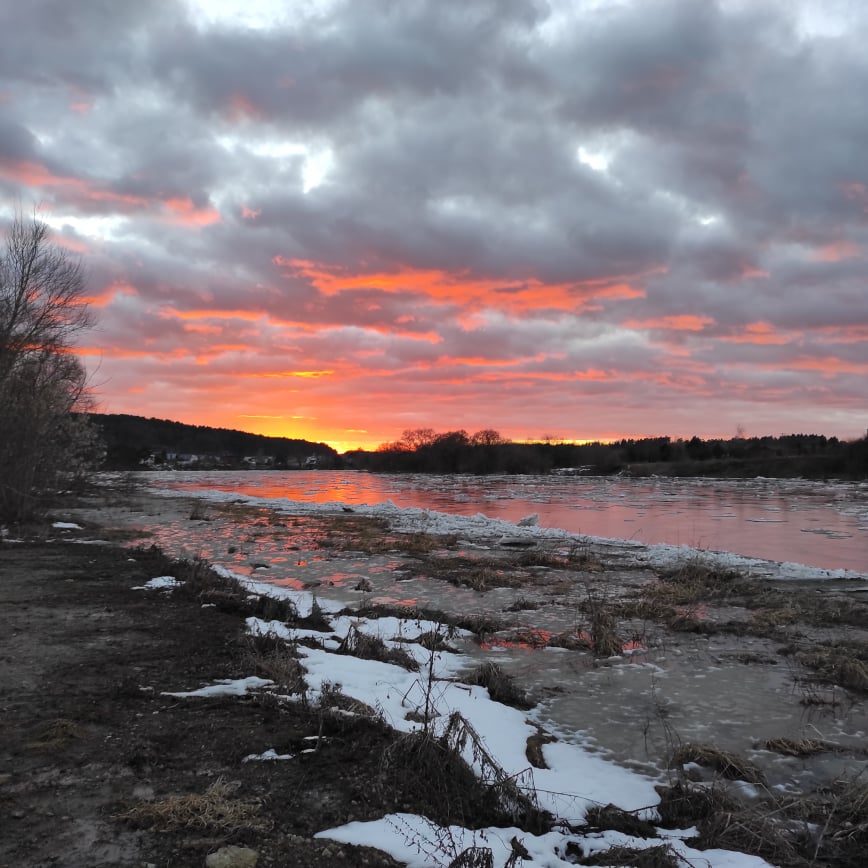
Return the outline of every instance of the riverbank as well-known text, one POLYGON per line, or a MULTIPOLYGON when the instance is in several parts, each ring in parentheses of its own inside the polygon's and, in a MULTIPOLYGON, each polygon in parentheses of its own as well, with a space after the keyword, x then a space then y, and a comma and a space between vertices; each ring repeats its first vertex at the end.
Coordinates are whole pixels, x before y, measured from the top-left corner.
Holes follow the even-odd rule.
MULTIPOLYGON (((681 726, 680 713, 703 716, 709 742, 721 734, 710 710, 694 697, 694 711, 671 706, 665 687, 678 677, 682 649, 692 656, 690 677, 712 680, 721 671, 782 675, 781 637, 804 638, 788 654, 824 681, 810 680, 812 696, 859 699, 859 665, 803 657, 816 646, 801 628, 853 636, 861 616, 850 604, 818 608, 811 592, 795 605, 792 595, 709 571, 657 576, 648 569, 631 571, 585 549, 503 545, 397 529, 383 520, 350 513, 300 516, 252 505, 157 498, 143 491, 117 490, 66 507, 50 534, 73 541, 0 545, 4 602, 17 619, 4 640, 3 699, 16 733, 4 759, 3 809, 10 811, 15 848, 0 857, 15 864, 202 864, 207 854, 231 843, 255 848, 263 865, 389 864, 387 857, 348 850, 352 842, 376 844, 411 865, 449 864, 465 842, 508 858, 513 837, 528 851, 527 865, 593 864, 594 854, 616 845, 659 858, 705 860, 712 865, 761 865, 737 849, 760 853, 773 864, 799 864, 812 833, 827 865, 844 865, 838 820, 818 835, 817 817, 842 793, 830 783, 858 786, 859 740, 815 741, 812 753, 788 759, 765 746, 731 769, 713 767, 732 752, 704 748, 662 760, 681 759, 671 774, 632 773, 544 725, 558 704, 586 698, 635 719, 645 705, 641 676, 657 672, 663 686, 645 737, 681 726), (234 805, 235 829, 201 825, 164 830, 167 808, 209 794, 234 805), (556 682, 504 692, 508 677, 480 683, 468 674, 477 659, 518 673, 540 655, 559 673, 556 682), (81 543, 115 538, 192 549, 230 565, 216 571, 169 562, 158 553, 81 543), (441 587, 452 614, 377 592, 388 585, 405 590, 441 587), (572 622, 557 632, 526 629, 555 610, 570 610, 572 622), (220 679, 232 681, 239 696, 182 696, 220 679), (471 725, 450 749, 445 725, 455 710, 471 725), (588 665, 578 697, 564 694, 563 676, 588 665), (803 790, 782 784, 795 769, 802 765, 803 790), (161 575, 182 583, 135 591, 161 575), (725 649, 736 642, 745 659, 724 662, 725 649), (820 770, 831 776, 822 791, 809 792, 820 770), (720 827, 722 816, 738 816, 738 824, 720 827), (538 810, 562 818, 553 827, 538 810), (623 810, 596 813, 610 801, 623 810), (856 683, 833 686, 842 673, 856 683), (492 762, 480 764, 480 745, 492 762)), ((794 732, 778 729, 784 747, 798 743, 794 732)), ((592 727, 595 711, 587 704, 581 718, 592 727)), ((849 817, 851 839, 865 832, 849 817)), ((846 658, 860 661, 855 645, 846 658)))
POLYGON ((157 552, 55 542, 0 545, 0 606, 4 613, 4 630, 0 640, 0 702, 5 732, 0 749, 0 865, 204 865, 206 856, 231 843, 255 848, 263 865, 346 866, 391 864, 385 856, 311 839, 325 825, 381 816, 394 808, 416 810, 426 803, 419 793, 381 785, 380 763, 391 734, 368 720, 335 720, 298 704, 277 708, 265 695, 223 696, 186 701, 165 694, 195 688, 206 682, 250 676, 243 620, 190 596, 133 589, 165 574, 182 575, 182 568, 157 552), (201 799, 211 792, 213 803, 174 819, 166 803, 173 798, 201 799), (243 762, 244 757, 269 752, 296 755, 290 771, 283 762, 243 762), (143 805, 168 809, 162 818, 135 811, 143 805))

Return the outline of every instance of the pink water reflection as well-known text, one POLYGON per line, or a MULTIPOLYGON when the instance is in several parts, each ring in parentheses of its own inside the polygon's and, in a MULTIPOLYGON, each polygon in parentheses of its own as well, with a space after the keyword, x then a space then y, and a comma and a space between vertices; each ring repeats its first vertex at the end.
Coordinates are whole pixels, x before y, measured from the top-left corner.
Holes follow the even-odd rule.
POLYGON ((418 507, 466 515, 477 513, 512 521, 537 512, 541 525, 597 536, 698 547, 827 568, 868 569, 868 485, 857 483, 813 483, 796 480, 627 479, 607 477, 476 477, 375 474, 337 471, 273 472, 223 472, 159 474, 159 484, 182 490, 210 489, 258 497, 322 503, 375 504, 390 500, 400 507, 418 507))

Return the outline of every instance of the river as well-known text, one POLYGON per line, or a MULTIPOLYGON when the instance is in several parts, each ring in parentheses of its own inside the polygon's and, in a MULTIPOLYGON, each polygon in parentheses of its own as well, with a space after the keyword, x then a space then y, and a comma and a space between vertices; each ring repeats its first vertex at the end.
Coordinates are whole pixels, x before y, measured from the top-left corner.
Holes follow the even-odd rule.
POLYGON ((371 505, 391 501, 399 507, 417 507, 464 515, 481 514, 513 522, 536 512, 541 526, 561 528, 574 533, 651 543, 667 543, 830 569, 868 570, 868 483, 767 479, 731 480, 703 478, 631 478, 588 476, 488 476, 381 474, 347 471, 225 471, 217 472, 175 472, 148 474, 150 484, 185 491, 217 490, 264 498, 371 505))

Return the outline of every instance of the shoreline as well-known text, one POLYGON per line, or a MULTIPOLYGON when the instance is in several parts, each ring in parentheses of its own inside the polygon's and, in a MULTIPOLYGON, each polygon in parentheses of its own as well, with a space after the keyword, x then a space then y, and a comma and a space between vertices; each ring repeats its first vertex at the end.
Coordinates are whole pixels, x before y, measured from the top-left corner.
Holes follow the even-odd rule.
MULTIPOLYGON (((321 665, 325 665, 327 669, 332 669, 335 664, 335 656, 332 652, 336 649, 326 647, 327 645, 322 637, 317 638, 316 641, 322 650, 318 650, 314 647, 306 647, 302 644, 306 639, 310 640, 315 638, 309 635, 305 636, 299 635, 299 626, 294 627, 290 627, 290 634, 284 638, 295 644, 296 648, 293 657, 297 661, 299 661, 302 667, 308 667, 308 681, 312 673, 316 668, 317 664, 321 665), (313 670, 309 669, 313 665, 313 670)), ((259 583, 254 585, 249 577, 245 576, 240 576, 236 578, 241 582, 241 587, 245 592, 245 594, 254 593, 261 599, 263 599, 263 595, 267 594, 267 584, 259 583)), ((180 591, 177 589, 169 592, 161 591, 139 591, 135 593, 141 594, 157 595, 163 609, 167 606, 171 606, 180 591)), ((202 608, 201 600, 197 596, 198 608, 191 608, 187 614, 192 618, 194 614, 198 617, 211 617, 210 610, 216 607, 217 611, 220 612, 220 601, 214 604, 208 603, 203 604, 208 608, 202 608)), ((302 621, 306 618, 310 618, 311 613, 304 614, 297 604, 300 599, 298 591, 291 593, 283 593, 276 595, 291 601, 296 610, 293 616, 295 618, 301 617, 302 621)), ((239 699, 232 700, 239 702, 241 707, 246 707, 248 703, 252 705, 265 703, 265 705, 274 701, 263 698, 267 695, 267 691, 260 696, 255 695, 251 696, 245 695, 239 699)), ((341 639, 341 630, 340 626, 336 620, 332 619, 332 623, 328 626, 328 633, 336 637, 334 641, 340 640, 345 642, 348 634, 348 628, 341 639)), ((288 706, 284 703, 278 702, 277 715, 291 714, 298 710, 297 702, 290 704, 295 711, 287 711, 288 706)), ((573 833, 571 840, 579 846, 579 841, 584 841, 587 846, 588 840, 588 831, 586 828, 584 835, 573 833)), ((90 549, 88 546, 79 546, 78 551, 83 553, 79 556, 78 555, 73 559, 85 558, 89 557, 87 551, 97 551, 97 548, 90 549)), ((267 766, 276 768, 279 774, 282 768, 289 768, 280 762, 269 763, 265 762, 263 763, 257 763, 257 765, 267 766)), ((72 556, 73 551, 72 546, 62 543, 46 543, 49 552, 51 546, 58 545, 62 546, 72 556)), ((666 847, 672 848, 680 846, 674 838, 667 837, 664 839, 666 847)), ((367 834, 375 827, 368 827, 367 832, 365 829, 355 828, 354 834, 363 838, 367 834)), ((323 686, 325 679, 321 677, 319 683, 319 687, 315 689, 319 691, 319 695, 312 698, 318 702, 323 693, 323 686)), ((562 747, 548 748, 548 755, 544 751, 543 756, 550 755, 555 755, 564 748, 562 747)), ((7 551, 14 551, 19 546, 2 546, 0 550, 5 556, 7 551)), ((598 830, 599 834, 603 835, 604 840, 606 834, 611 833, 608 838, 615 840, 612 836, 616 830, 609 829, 608 832, 605 830, 598 830)), ((379 619, 364 621, 364 618, 360 621, 356 615, 356 625, 362 624, 363 628, 365 624, 371 624, 379 619)), ((395 853, 400 852, 400 843, 393 840, 391 844, 395 853)), ((368 520, 366 516, 356 516, 352 517, 353 522, 368 520)), ((346 661, 356 660, 356 657, 351 654, 343 659, 346 665, 351 665, 346 661)), ((267 629, 258 631, 267 635, 274 635, 275 631, 271 629, 267 629)), ((200 702, 204 700, 183 699, 181 705, 185 705, 190 702, 200 702)), ((550 849, 558 845, 558 842, 550 841, 544 845, 550 849)), ((402 532, 400 529, 396 532, 400 535, 402 533, 409 539, 410 537, 407 529, 405 527, 402 532)), ((285 863, 277 862, 271 864, 308 864, 297 861, 290 861, 285 863)), ((333 520, 339 524, 343 521, 346 525, 345 516, 344 520, 334 515, 333 520)), ((158 509, 158 501, 151 501, 151 509, 158 509)), ((350 813, 344 823, 351 822, 356 819, 350 813)), ((424 662, 424 655, 417 655, 417 663, 424 662)), ((278 744, 275 748, 278 755, 280 755, 283 748, 278 744)), ((535 845, 544 846, 539 842, 534 837, 533 841, 527 840, 535 845)), ((424 531, 416 530, 409 532, 413 534, 423 535, 424 531)), ((130 498, 126 498, 127 509, 131 509, 130 502, 130 498)), ((267 624, 273 622, 273 617, 261 622, 267 624)), ((382 837, 386 833, 378 826, 379 830, 378 834, 382 837)), ((243 626, 243 620, 235 626, 240 630, 243 626)), ((346 719, 345 715, 338 715, 339 722, 346 719)), ((190 689, 197 689, 199 685, 189 684, 190 689)), ((75 516, 76 512, 73 508, 69 513, 71 517, 75 516)), ((218 578, 222 578, 226 579, 227 575, 220 576, 220 570, 217 571, 218 578)), ((250 626, 250 617, 259 617, 254 615, 248 615, 248 627, 250 626)), ((652 839, 645 839, 646 846, 643 848, 647 850, 650 845, 646 842, 652 839)), ((761 864, 757 862, 744 862, 738 864, 761 864)), ((356 537, 349 542, 356 543, 360 542, 356 537)), ((352 686, 349 686, 350 698, 352 701, 352 686)), ((275 597, 274 593, 267 595, 266 599, 275 597)), ((177 514, 170 522, 175 521, 176 523, 178 519, 177 514)), ((278 623, 286 623, 285 617, 282 621, 278 618, 278 623)), ((370 668, 368 664, 364 664, 361 669, 370 668)), ((250 509, 252 505, 246 504, 243 508, 250 509)), ((117 558, 121 558, 121 553, 115 552, 117 558)), ((350 864, 362 864, 364 863, 351 861, 350 864)), ((560 841, 560 846, 566 846, 564 841, 560 841)), ((190 864, 202 864, 200 860, 199 862, 190 862, 190 864)), ((70 529, 61 529, 61 531, 72 532, 70 529)), ((323 832, 323 826, 315 831, 323 832)), ((353 534, 359 529, 355 526, 353 530, 353 534)), ((338 862, 330 862, 327 864, 342 864, 338 862)), ((287 519, 278 519, 278 524, 287 519)), ((394 733, 394 728, 393 726, 388 730, 394 733)), ((393 643, 390 640, 387 644, 391 647, 393 643)), ((213 682, 213 677, 208 679, 209 683, 213 682)), ((348 833, 341 833, 344 839, 348 833)), ((654 846, 664 846, 663 844, 654 844, 654 846)), ((354 701, 362 701, 358 697, 354 701)), ((354 662, 350 668, 357 665, 354 662)), ((484 691, 485 688, 475 688, 484 691)), ((309 864, 319 864, 314 861, 309 864)), ((410 822, 405 818, 403 822, 410 822)), ((172 863, 175 864, 188 864, 186 863, 172 863)), ((369 864, 382 864, 374 862, 369 864)), ((341 528, 342 533, 346 528, 341 528)), ((26 548, 20 550, 26 552, 26 548)), ((230 707, 232 703, 227 701, 230 707)), ((315 630, 312 632, 316 633, 319 631, 315 630)), ((379 629, 376 631, 379 636, 379 629)), ((442 674, 450 675, 447 672, 442 674)), ((268 749, 263 746, 263 750, 268 749)), ((444 817, 447 821, 449 817, 444 817)), ((598 835, 597 840, 601 840, 598 835)), ((337 832, 334 834, 339 837, 337 832)), ((212 839, 211 844, 215 843, 212 839)), ((125 558, 123 562, 127 563, 125 558)), ((178 691, 169 691, 173 693, 178 691)), ((195 858, 201 858, 200 855, 195 858)), ((425 863, 429 865, 434 863, 425 863)), ((308 629, 303 627, 302 630, 308 629)), ((231 718, 231 707, 230 710, 229 708, 231 718)), ((215 700, 207 700, 210 702, 215 700)), ((416 540, 417 544, 420 541, 416 540)), ((750 857, 743 857, 747 859, 750 857)), ((226 614, 225 612, 220 614, 226 614)))

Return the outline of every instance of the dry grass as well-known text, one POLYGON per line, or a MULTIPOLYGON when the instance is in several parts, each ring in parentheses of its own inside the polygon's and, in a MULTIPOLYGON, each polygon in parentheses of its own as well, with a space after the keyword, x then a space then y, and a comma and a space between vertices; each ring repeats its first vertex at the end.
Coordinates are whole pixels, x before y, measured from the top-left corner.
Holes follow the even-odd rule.
POLYGON ((679 767, 687 763, 692 762, 704 767, 712 768, 722 777, 733 780, 740 780, 755 784, 764 784, 764 777, 757 767, 749 761, 732 753, 720 749, 712 745, 686 743, 679 746, 674 752, 670 762, 670 767, 679 767))
POLYGON ((791 606, 784 606, 780 608, 766 608, 753 612, 751 616, 751 625, 760 632, 770 632, 781 627, 791 625, 799 621, 801 617, 801 611, 791 606))
POLYGON ((492 700, 521 709, 528 709, 533 707, 534 703, 530 701, 526 693, 517 686, 514 679, 506 673, 496 664, 489 661, 480 665, 467 675, 462 677, 463 682, 486 687, 492 700))
POLYGON ((528 574, 513 566, 507 561, 494 557, 471 557, 458 555, 454 556, 422 558, 420 563, 414 569, 414 574, 447 582, 454 585, 469 587, 479 592, 484 592, 495 587, 516 587, 526 582, 531 578, 528 574))
POLYGON ((787 756, 798 757, 806 757, 825 752, 835 752, 841 750, 840 746, 821 740, 808 738, 797 740, 785 738, 769 739, 764 742, 764 747, 768 750, 787 756))
POLYGON ((737 806, 722 790, 719 786, 692 786, 682 781, 677 781, 674 785, 667 787, 657 787, 661 800, 657 808, 661 818, 661 826, 669 828, 685 828, 716 813, 732 812, 737 806))
POLYGON ((589 619, 589 631, 591 638, 591 649, 596 656, 605 658, 615 656, 621 653, 623 645, 616 632, 616 621, 613 610, 608 601, 604 596, 589 590, 586 599, 586 609, 589 619))
POLYGON ((862 643, 836 643, 838 644, 817 645, 807 651, 796 651, 795 658, 800 664, 814 671, 820 679, 854 691, 864 692, 868 691, 868 664, 865 659, 868 655, 868 649, 862 643))
POLYGON ((442 625, 444 638, 449 639, 454 635, 454 628, 467 630, 475 635, 479 641, 484 641, 486 637, 505 628, 506 624, 492 615, 484 613, 473 613, 463 614, 449 613, 436 609, 421 607, 416 608, 376 604, 362 605, 351 613, 357 616, 372 618, 391 616, 409 620, 427 620, 442 625))
POLYGON ((213 517, 205 504, 198 500, 194 505, 189 516, 189 520, 200 521, 209 521, 213 520, 213 517))
POLYGON ((448 864, 447 868, 494 868, 493 852, 490 848, 473 846, 463 851, 451 861, 448 864))
POLYGON ((32 750, 51 752, 64 749, 72 742, 82 738, 85 734, 83 729, 76 723, 67 719, 59 718, 48 722, 39 729, 37 737, 34 741, 28 743, 28 747, 32 750))
POLYGON ((632 836, 649 838, 657 836, 655 825, 649 821, 639 819, 635 813, 628 812, 611 804, 603 806, 595 806, 588 810, 586 817, 587 824, 593 829, 602 831, 613 830, 632 836))
POLYGON ((351 626, 336 653, 353 656, 364 659, 375 660, 400 666, 410 671, 418 671, 419 666, 415 659, 406 651, 400 648, 392 648, 386 645, 380 637, 366 634, 357 630, 355 626, 351 626))
POLYGON ((141 803, 116 817, 135 825, 148 827, 156 831, 196 830, 232 834, 247 830, 264 831, 272 824, 260 815, 261 803, 257 800, 243 800, 232 797, 239 785, 226 783, 221 777, 209 787, 204 794, 173 795, 157 801, 141 803))
POLYGON ((738 595, 748 595, 762 592, 760 586, 747 582, 738 573, 713 566, 699 559, 693 559, 682 564, 670 571, 659 574, 659 581, 646 590, 646 596, 656 602, 671 605, 683 605, 702 601, 719 600, 738 595))
POLYGON ((617 846, 611 848, 580 859, 579 864, 593 866, 619 866, 619 868, 678 868, 682 864, 668 845, 659 845, 643 849, 617 846))
POLYGON ((699 826, 699 838, 703 848, 708 848, 733 850, 757 855, 777 865, 805 864, 799 854, 799 836, 794 834, 790 823, 768 810, 749 808, 738 811, 717 813, 703 820, 699 826))
POLYGON ((308 629, 317 630, 323 632, 327 632, 331 631, 331 623, 328 617, 323 610, 315 597, 312 601, 310 614, 304 618, 297 618, 298 625, 303 626, 308 629))
POLYGON ((517 612, 534 610, 539 609, 543 604, 539 601, 533 600, 524 596, 519 596, 508 606, 503 610, 507 612, 517 612))
POLYGON ((383 719, 381 712, 362 702, 354 699, 343 693, 341 689, 342 685, 338 683, 323 682, 317 707, 320 714, 332 717, 359 717, 382 723, 383 719))
POLYGON ((293 646, 273 634, 258 634, 246 637, 242 653, 245 669, 251 669, 260 677, 271 679, 282 693, 304 695, 308 689, 304 677, 305 673, 293 646))

